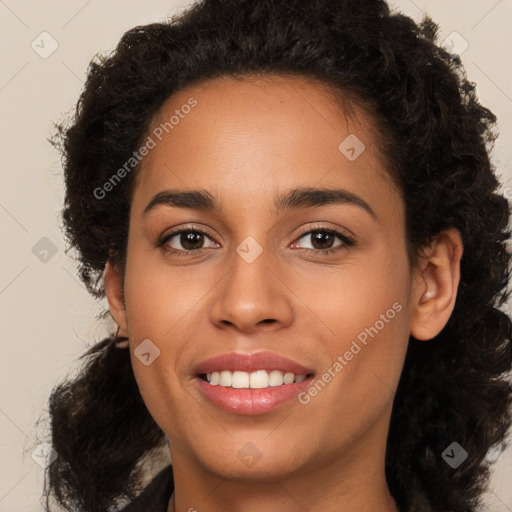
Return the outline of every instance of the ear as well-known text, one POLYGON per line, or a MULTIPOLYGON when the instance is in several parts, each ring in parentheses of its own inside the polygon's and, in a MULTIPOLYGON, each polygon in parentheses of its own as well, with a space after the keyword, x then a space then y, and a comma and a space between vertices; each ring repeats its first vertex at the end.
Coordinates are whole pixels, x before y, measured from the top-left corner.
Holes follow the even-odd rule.
POLYGON ((429 340, 435 337, 444 327, 448 321, 454 308, 460 277, 460 263, 463 252, 463 244, 459 231, 455 228, 450 228, 441 232, 425 252, 418 267, 414 272, 413 307, 411 322, 411 335, 415 338, 421 340, 429 340))
POLYGON ((125 303, 124 304, 123 281, 121 271, 108 260, 104 272, 104 284, 110 311, 115 320, 120 327, 119 332, 120 336, 128 337, 125 303))

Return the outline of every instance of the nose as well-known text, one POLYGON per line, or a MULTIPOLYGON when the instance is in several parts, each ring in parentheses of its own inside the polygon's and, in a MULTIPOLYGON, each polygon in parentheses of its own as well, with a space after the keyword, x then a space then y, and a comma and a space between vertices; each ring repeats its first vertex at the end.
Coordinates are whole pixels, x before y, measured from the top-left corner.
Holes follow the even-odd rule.
POLYGON ((234 250, 228 263, 230 269, 215 289, 215 293, 210 312, 212 323, 217 327, 225 329, 231 326, 241 332, 249 334, 261 331, 269 332, 290 325, 293 319, 293 308, 292 299, 293 295, 281 276, 276 260, 271 257, 270 250, 264 250, 254 261, 246 260, 234 250))

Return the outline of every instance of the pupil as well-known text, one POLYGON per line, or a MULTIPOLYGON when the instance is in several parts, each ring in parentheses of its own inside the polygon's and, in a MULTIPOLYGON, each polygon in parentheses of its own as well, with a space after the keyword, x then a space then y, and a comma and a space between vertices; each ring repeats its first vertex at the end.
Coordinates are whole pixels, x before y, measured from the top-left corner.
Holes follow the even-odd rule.
POLYGON ((315 234, 314 233, 313 245, 315 248, 320 249, 330 248, 332 244, 332 241, 333 235, 329 233, 325 232, 319 232, 315 234), (321 246, 322 247, 317 247, 317 241, 321 246))
POLYGON ((199 248, 194 246, 197 244, 201 245, 204 237, 201 233, 194 232, 185 232, 181 234, 180 241, 183 247, 187 249, 192 250, 199 248))

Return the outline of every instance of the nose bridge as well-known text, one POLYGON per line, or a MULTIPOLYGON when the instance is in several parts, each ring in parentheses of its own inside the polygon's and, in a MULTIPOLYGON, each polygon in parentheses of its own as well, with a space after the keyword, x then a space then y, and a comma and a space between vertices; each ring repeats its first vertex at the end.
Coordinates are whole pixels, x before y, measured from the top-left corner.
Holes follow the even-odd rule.
POLYGON ((276 276, 276 260, 270 248, 261 240, 261 244, 253 236, 247 236, 235 248, 230 256, 228 264, 230 269, 218 290, 211 310, 212 320, 218 326, 233 325, 242 330, 249 331, 259 328, 274 328, 290 323, 292 316, 291 304, 286 292, 286 288, 276 276))

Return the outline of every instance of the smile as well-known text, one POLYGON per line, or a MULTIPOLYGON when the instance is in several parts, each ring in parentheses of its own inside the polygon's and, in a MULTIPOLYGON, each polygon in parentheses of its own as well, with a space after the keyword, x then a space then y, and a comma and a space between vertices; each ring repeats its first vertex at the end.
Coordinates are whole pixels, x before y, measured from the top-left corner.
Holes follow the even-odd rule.
POLYGON ((292 373, 286 373, 279 376, 273 371, 269 373, 263 369, 250 374, 246 372, 230 371, 213 372, 209 375, 211 380, 218 379, 214 374, 218 374, 219 384, 213 384, 208 381, 208 374, 198 375, 195 380, 199 388, 199 392, 209 403, 226 412, 241 415, 259 415, 271 412, 296 400, 299 404, 298 395, 309 387, 314 378, 314 374, 296 376, 292 373), (255 378, 260 379, 260 387, 251 387, 251 376, 255 373, 259 375, 255 378), (265 379, 276 381, 278 377, 282 384, 267 384, 264 388, 265 379), (240 387, 233 387, 233 378, 236 384, 239 383, 240 387), (219 383, 221 378, 225 379, 223 384, 219 383), (293 382, 285 383, 293 378, 293 382), (249 380, 249 386, 246 385, 249 380))

